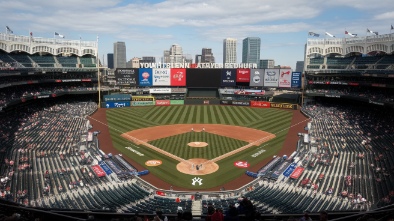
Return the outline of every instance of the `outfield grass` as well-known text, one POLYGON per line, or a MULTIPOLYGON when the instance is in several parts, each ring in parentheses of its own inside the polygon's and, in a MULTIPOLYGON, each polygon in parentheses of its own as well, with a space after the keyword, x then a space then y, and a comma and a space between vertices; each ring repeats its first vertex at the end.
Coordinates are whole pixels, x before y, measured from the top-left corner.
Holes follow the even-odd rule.
MULTIPOLYGON (((252 108, 247 107, 227 106, 192 106, 149 107, 127 108, 111 109, 107 110, 107 118, 114 147, 119 150, 132 159, 142 165, 148 160, 156 159, 163 160, 163 165, 156 167, 147 167, 148 170, 165 181, 177 186, 193 189, 203 189, 220 186, 242 175, 247 170, 234 167, 233 162, 240 160, 247 161, 253 165, 268 157, 274 155, 281 149, 289 128, 293 112, 276 109, 252 108), (277 135, 275 138, 259 146, 255 146, 217 162, 220 168, 217 172, 208 175, 200 176, 203 180, 203 186, 193 186, 191 180, 194 176, 181 173, 176 170, 177 162, 142 145, 136 145, 119 135, 132 130, 148 127, 171 124, 189 124, 191 123, 204 123, 221 124, 241 126, 262 130, 277 135), (252 157, 252 155, 262 149, 266 151, 257 157, 252 157), (141 156, 125 148, 130 147, 144 155, 141 156)), ((191 133, 186 133, 173 136, 152 141, 150 143, 184 159, 197 158, 202 158, 211 159, 229 151, 233 150, 246 144, 246 142, 208 133, 191 133), (208 147, 202 148, 191 148, 186 146, 187 142, 199 141, 209 143, 208 147), (222 148, 210 148, 219 146, 222 148), (193 136, 202 136, 197 138, 193 136)))

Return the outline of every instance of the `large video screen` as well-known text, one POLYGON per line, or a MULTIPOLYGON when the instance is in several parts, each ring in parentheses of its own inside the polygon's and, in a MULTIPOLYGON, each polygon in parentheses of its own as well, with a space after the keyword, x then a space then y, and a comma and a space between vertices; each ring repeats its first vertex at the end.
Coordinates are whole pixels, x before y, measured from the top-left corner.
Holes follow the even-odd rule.
POLYGON ((202 88, 215 88, 220 87, 221 79, 221 75, 222 69, 201 69, 197 68, 193 69, 194 68, 190 68, 185 72, 187 72, 187 76, 186 81, 187 87, 202 88))

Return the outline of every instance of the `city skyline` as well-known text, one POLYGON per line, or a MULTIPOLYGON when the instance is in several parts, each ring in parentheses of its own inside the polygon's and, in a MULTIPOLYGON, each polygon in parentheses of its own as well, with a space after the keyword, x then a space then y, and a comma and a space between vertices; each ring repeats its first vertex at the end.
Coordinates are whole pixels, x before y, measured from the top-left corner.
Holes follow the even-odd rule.
POLYGON ((280 65, 289 65, 295 70, 296 62, 304 59, 304 48, 309 32, 317 33, 320 37, 328 37, 325 32, 341 38, 351 36, 345 35, 345 31, 360 36, 373 35, 373 31, 383 35, 391 32, 390 28, 394 21, 394 6, 390 1, 384 0, 371 4, 367 0, 331 1, 316 1, 312 2, 304 0, 286 1, 281 0, 277 1, 268 0, 263 2, 256 0, 241 2, 230 0, 207 1, 203 2, 195 0, 185 1, 168 0, 164 1, 152 0, 144 1, 96 0, 93 5, 90 1, 82 0, 59 1, 17 0, 11 2, 0 0, 1 5, 0 12, 3 16, 0 25, 6 33, 6 25, 17 35, 29 36, 30 32, 35 37, 53 38, 56 31, 58 38, 63 36, 67 39, 95 41, 99 35, 99 56, 101 60, 105 54, 104 64, 107 64, 106 54, 113 52, 113 43, 119 41, 125 42, 127 47, 127 61, 134 57, 153 56, 158 59, 163 56, 163 51, 168 49, 172 44, 180 44, 183 48, 183 53, 193 57, 201 52, 201 48, 211 48, 215 57, 216 62, 221 63, 223 54, 222 40, 226 38, 234 38, 238 40, 237 49, 237 61, 241 62, 242 39, 251 36, 261 37, 261 52, 260 59, 272 58, 280 65))

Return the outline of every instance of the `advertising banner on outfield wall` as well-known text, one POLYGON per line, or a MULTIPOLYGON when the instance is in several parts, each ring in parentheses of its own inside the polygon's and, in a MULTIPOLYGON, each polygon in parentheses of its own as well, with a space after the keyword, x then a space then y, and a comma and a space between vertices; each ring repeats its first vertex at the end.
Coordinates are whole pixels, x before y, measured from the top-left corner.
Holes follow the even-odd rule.
POLYGON ((293 72, 292 75, 291 87, 294 88, 301 88, 301 72, 293 72))
POLYGON ((104 101, 130 101, 130 95, 128 94, 114 94, 110 95, 106 95, 102 96, 104 97, 104 101))
POLYGON ((264 80, 264 86, 267 87, 278 87, 279 85, 279 69, 265 69, 264 80))
POLYGON ((291 86, 291 79, 292 75, 291 77, 292 72, 291 69, 280 69, 279 83, 279 87, 284 88, 290 88, 291 86))
POLYGON ((250 86, 263 86, 264 73, 264 69, 251 69, 250 74, 250 86))
POLYGON ((131 106, 150 106, 155 105, 155 101, 132 101, 131 104, 131 106))
POLYGON ((250 69, 244 68, 238 68, 236 74, 236 82, 245 82, 249 83, 250 81, 250 69))
POLYGON ((156 106, 170 106, 170 100, 156 100, 155 103, 156 106))
POLYGON ((106 102, 106 108, 115 108, 126 107, 130 107, 130 101, 120 101, 118 102, 106 102))
POLYGON ((271 101, 271 108, 275 108, 288 109, 292 109, 296 110, 297 109, 297 105, 296 104, 280 103, 272 103, 271 101))
POLYGON ((221 99, 220 104, 225 105, 231 105, 232 104, 232 100, 222 100, 221 99))
POLYGON ((152 69, 150 68, 140 68, 139 71, 139 86, 152 86, 152 69))
POLYGON ((154 68, 153 70, 152 68, 153 78, 153 86, 170 86, 171 84, 170 73, 170 68, 154 68))
POLYGON ((186 69, 184 68, 171 68, 170 75, 171 73, 170 85, 173 86, 186 86, 186 69))
POLYGON ((170 105, 184 105, 184 100, 170 100, 170 105))
POLYGON ((253 107, 268 108, 270 108, 271 104, 270 102, 262 101, 250 101, 250 106, 253 107))
POLYGON ((236 84, 236 69, 222 69, 221 76, 221 86, 235 86, 236 84))
POLYGON ((250 102, 248 101, 232 101, 232 105, 237 106, 250 106, 250 102))

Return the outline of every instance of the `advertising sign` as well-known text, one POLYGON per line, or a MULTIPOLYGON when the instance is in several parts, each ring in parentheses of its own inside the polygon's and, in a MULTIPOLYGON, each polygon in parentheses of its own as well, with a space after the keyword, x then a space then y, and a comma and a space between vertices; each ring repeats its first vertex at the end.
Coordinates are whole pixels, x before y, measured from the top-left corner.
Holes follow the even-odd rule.
POLYGON ((152 94, 168 94, 172 93, 172 92, 171 88, 151 88, 153 89, 149 89, 149 93, 152 94))
POLYGON ((231 105, 232 104, 232 100, 222 100, 221 99, 220 104, 225 105, 231 105))
POLYGON ((170 73, 170 77, 171 77, 170 81, 170 85, 173 86, 186 86, 186 69, 184 68, 171 68, 170 73))
POLYGON ((155 101, 132 101, 131 104, 131 106, 150 106, 155 105, 155 101))
POLYGON ((270 108, 270 102, 262 101, 250 101, 250 106, 253 107, 268 108, 270 108))
POLYGON ((264 73, 264 69, 251 69, 250 74, 250 86, 263 86, 264 73))
POLYGON ((154 101, 155 98, 151 96, 132 96, 132 101, 154 101))
POLYGON ((153 76, 153 86, 170 86, 171 84, 170 73, 170 69, 168 68, 154 68, 153 70, 152 68, 153 76))
POLYGON ((156 106, 170 106, 170 100, 156 100, 155 103, 156 106))
POLYGON ((171 88, 171 93, 186 93, 187 91, 187 89, 185 88, 171 88))
POLYGON ((236 84, 236 69, 222 69, 221 76, 221 86, 235 86, 236 84))
POLYGON ((250 106, 250 102, 248 101, 232 101, 232 105, 239 106, 250 106))
POLYGON ((301 88, 301 72, 293 72, 292 75, 291 87, 294 88, 301 88))
POLYGON ((104 95, 104 101, 130 101, 130 95, 128 94, 115 94, 111 95, 104 95))
POLYGON ((291 86, 291 79, 292 75, 291 77, 292 72, 291 69, 280 69, 279 83, 279 87, 286 88, 290 88, 291 86))
POLYGON ((170 100, 170 105, 184 105, 184 100, 170 100))
POLYGON ((278 87, 279 85, 279 69, 265 69, 264 80, 264 86, 267 87, 278 87))
POLYGON ((140 68, 139 71, 139 86, 152 86, 152 69, 150 68, 140 68))
POLYGON ((250 102, 248 101, 232 101, 231 104, 237 106, 250 106, 250 102))
POLYGON ((271 103, 271 107, 274 108, 289 109, 297 109, 297 105, 295 104, 279 103, 271 103))
POLYGON ((138 75, 138 69, 136 68, 120 68, 115 70, 115 79, 118 85, 119 84, 127 84, 131 86, 135 86, 137 85, 138 75))
POLYGON ((243 68, 239 68, 238 70, 237 68, 236 78, 236 82, 248 82, 249 84, 250 80, 250 69, 243 68))
POLYGON ((120 101, 118 102, 106 102, 106 108, 115 108, 126 107, 130 107, 130 101, 120 101))

